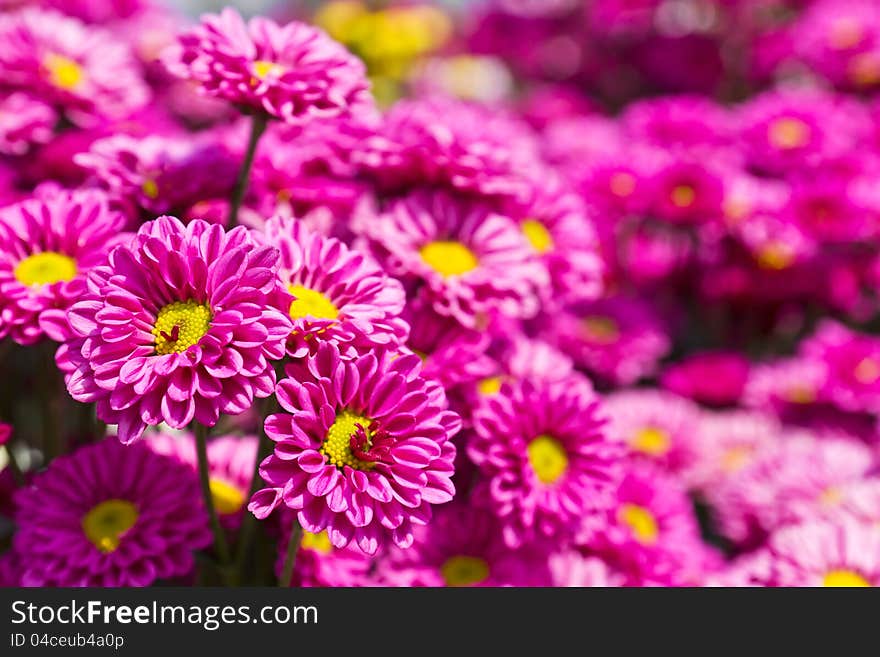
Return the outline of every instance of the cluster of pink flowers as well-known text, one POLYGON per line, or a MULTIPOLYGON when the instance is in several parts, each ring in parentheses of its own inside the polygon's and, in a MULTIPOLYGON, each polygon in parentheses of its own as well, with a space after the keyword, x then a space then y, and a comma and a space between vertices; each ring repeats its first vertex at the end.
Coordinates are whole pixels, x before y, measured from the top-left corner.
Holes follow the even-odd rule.
POLYGON ((490 55, 518 76, 520 90, 488 105, 433 88, 380 108, 372 97, 366 64, 307 20, 244 19, 231 8, 192 23, 161 6, 103 1, 0 7, 0 514, 11 519, 10 549, 0 556, 0 584, 32 586, 145 586, 157 583, 310 586, 880 586, 880 192, 880 105, 867 94, 880 83, 880 10, 869 0, 774 1, 775 13, 756 0, 712 0, 671 12, 664 2, 488 2, 455 42, 472 56, 490 55))

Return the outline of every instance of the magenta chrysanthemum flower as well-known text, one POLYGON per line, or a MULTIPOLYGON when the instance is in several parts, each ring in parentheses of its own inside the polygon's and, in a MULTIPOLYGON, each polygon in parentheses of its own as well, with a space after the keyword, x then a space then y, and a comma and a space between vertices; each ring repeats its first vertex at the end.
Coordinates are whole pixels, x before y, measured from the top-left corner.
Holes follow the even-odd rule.
POLYGON ((420 377, 420 360, 415 356, 379 350, 350 359, 343 359, 334 343, 322 343, 307 360, 288 364, 286 377, 275 390, 283 411, 266 419, 266 434, 276 442, 275 453, 264 460, 259 471, 269 487, 257 492, 247 507, 261 519, 282 503, 295 511, 303 529, 316 534, 326 530, 332 544, 338 548, 353 543, 371 555, 389 538, 403 548, 413 542, 413 524, 425 524, 431 517, 431 506, 450 501, 455 493, 451 480, 456 449, 450 439, 461 428, 458 414, 445 410, 446 398, 440 385, 420 377))
POLYGON ((564 313, 556 315, 545 323, 544 336, 577 363, 600 376, 618 384, 629 384, 656 371, 658 362, 671 348, 670 340, 660 319, 648 303, 640 299, 621 296, 615 296, 588 303, 577 304, 564 313))
POLYGON ((566 381, 554 383, 517 382, 503 386, 499 394, 484 398, 484 403, 474 411, 474 431, 467 448, 468 455, 483 475, 473 495, 474 502, 487 506, 500 521, 505 544, 515 548, 533 541, 564 543, 578 530, 583 518, 600 513, 610 502, 616 482, 621 454, 619 444, 607 438, 603 429, 597 397, 587 379, 575 375, 566 381))
POLYGON ((603 588, 625 586, 627 577, 613 568, 601 558, 596 556, 585 556, 577 550, 568 550, 556 553, 549 557, 548 564, 552 574, 552 585, 556 587, 599 587, 603 588))
POLYGON ((147 586, 156 580, 187 574, 194 564, 192 551, 206 546, 211 540, 207 516, 202 507, 197 478, 190 468, 140 445, 126 447, 111 438, 57 459, 26 488, 20 490, 16 497, 18 530, 14 538, 15 551, 22 557, 22 586, 147 586))
POLYGON ((828 374, 819 398, 830 401, 847 411, 863 411, 875 413, 880 409, 880 337, 856 332, 832 320, 825 320, 813 335, 801 345, 801 351, 804 355, 825 365, 828 374))
POLYGON ((539 306, 538 292, 548 284, 548 276, 522 232, 512 220, 495 212, 489 206, 442 192, 419 191, 391 203, 387 210, 374 217, 362 217, 358 228, 370 241, 392 275, 398 276, 405 284, 410 281, 424 284, 424 293, 438 313, 452 317, 466 326, 472 327, 496 310, 513 317, 527 317, 535 314, 539 306))
POLYGON ((770 559, 771 584, 776 586, 815 587, 857 587, 880 586, 880 527, 848 519, 838 524, 811 522, 782 529, 771 537, 768 547, 770 559))
POLYGON ((696 353, 669 367, 664 371, 661 381, 663 388, 702 403, 714 405, 732 405, 738 402, 748 379, 750 364, 745 355, 735 351, 713 351, 696 353))
POLYGON ((33 145, 47 142, 52 138, 57 120, 57 115, 51 106, 38 98, 25 93, 15 92, 0 100, 0 154, 9 155, 23 155, 33 145))
MULTIPOLYGON (((215 508, 222 524, 227 527, 235 528, 240 522, 250 488, 257 456, 257 438, 253 436, 238 436, 230 435, 211 438, 207 444, 207 452, 209 471, 209 484, 215 508)), ((176 435, 162 433, 151 435, 145 439, 145 443, 152 451, 172 457, 196 471, 198 460, 195 442, 191 434, 176 435)))
POLYGON ((0 338, 8 336, 20 344, 30 345, 45 335, 56 341, 64 340, 69 334, 64 311, 82 297, 86 290, 86 278, 91 269, 105 262, 109 251, 116 245, 128 239, 130 235, 123 233, 125 218, 117 212, 110 210, 105 196, 95 191, 54 191, 0 209, 0 338))
POLYGON ((405 189, 417 185, 440 185, 487 197, 525 200, 531 190, 530 175, 534 173, 540 161, 537 143, 528 126, 497 110, 453 99, 439 97, 398 102, 388 113, 380 135, 367 140, 362 158, 365 166, 386 188, 405 189))
POLYGON ((597 524, 595 530, 586 525, 584 540, 589 547, 597 551, 613 564, 639 581, 664 582, 668 584, 693 584, 692 578, 699 578, 706 559, 706 547, 702 544, 693 506, 685 491, 677 481, 651 466, 641 465, 627 471, 617 491, 615 505, 609 510, 607 522, 597 524))
POLYGON ((144 104, 149 98, 149 90, 141 78, 137 64, 126 46, 105 30, 86 26, 77 19, 49 10, 26 8, 17 12, 0 14, 0 43, 4 44, 0 57, 0 79, 5 87, 27 91, 56 106, 71 120, 79 124, 94 123, 97 117, 121 118, 144 104))
POLYGON ((546 586, 552 583, 545 556, 534 550, 512 550, 504 544, 498 531, 497 520, 484 510, 457 504, 441 508, 428 526, 416 528, 414 544, 408 549, 393 548, 380 560, 377 574, 381 583, 392 586, 457 587, 480 586, 546 586))
POLYGON ((398 281, 387 276, 371 257, 351 249, 338 239, 311 232, 302 222, 277 216, 267 222, 263 236, 266 243, 280 251, 279 276, 282 284, 293 298, 288 311, 295 327, 287 346, 291 357, 302 357, 322 341, 335 342, 342 352, 355 347, 396 347, 407 337, 407 324, 399 317, 404 308, 406 297, 403 287, 398 281))
POLYGON ((750 370, 748 380, 743 393, 743 403, 748 406, 765 410, 779 411, 787 407, 809 405, 816 402, 827 378, 827 367, 823 362, 813 359, 799 356, 765 363, 754 364, 750 370))
MULTIPOLYGON (((371 569, 372 559, 352 544, 339 549, 332 544, 326 530, 316 534, 304 531, 301 537, 291 581, 291 586, 300 587, 346 587, 365 586, 372 582, 371 569)), ((292 512, 282 514, 281 531, 282 540, 278 542, 278 556, 275 566, 276 574, 280 577, 283 572, 291 531, 292 512)))
POLYGON ((801 521, 816 515, 815 510, 840 503, 842 486, 861 479, 874 467, 876 461, 869 448, 852 440, 829 438, 816 438, 808 433, 784 437, 776 446, 764 451, 748 465, 714 487, 707 488, 707 498, 717 517, 722 533, 734 541, 748 545, 759 541, 776 528, 801 521))
POLYGON ((93 269, 86 298, 67 311, 76 338, 69 343, 68 357, 72 368, 66 379, 68 390, 77 401, 96 402, 99 418, 119 426, 118 435, 125 444, 139 437, 147 426, 162 423, 181 429, 194 420, 209 427, 217 423, 220 413, 236 415, 250 408, 255 398, 271 395, 276 378, 271 360, 281 359, 291 326, 288 316, 268 304, 280 293, 276 270, 278 250, 256 244, 243 226, 227 231, 198 219, 185 226, 178 219, 166 216, 144 224, 130 243, 111 252, 108 265, 93 269))
POLYGON ((624 443, 631 457, 639 461, 651 462, 672 473, 682 474, 694 463, 699 438, 701 414, 699 408, 688 400, 668 392, 646 389, 634 389, 615 392, 604 399, 604 408, 610 419, 607 429, 608 436, 624 443))
POLYGON ((280 25, 267 18, 255 17, 246 22, 236 10, 227 7, 219 14, 205 14, 198 25, 179 37, 179 42, 163 55, 163 60, 170 72, 178 77, 196 81, 203 93, 222 98, 250 110, 259 110, 293 124, 303 123, 313 118, 335 118, 361 106, 370 107, 371 101, 363 63, 319 29, 299 22, 280 25))
POLYGON ((639 100, 628 106, 620 118, 621 129, 628 137, 650 143, 660 148, 693 152, 711 152, 730 145, 732 135, 732 121, 724 107, 702 96, 683 95, 639 100))
POLYGON ((136 203, 140 207, 153 213, 161 213, 184 209, 199 201, 229 195, 236 175, 237 163, 231 152, 218 143, 216 136, 164 135, 151 134, 141 139, 126 135, 116 135, 98 140, 91 145, 89 152, 74 155, 74 161, 93 176, 117 200, 136 203))

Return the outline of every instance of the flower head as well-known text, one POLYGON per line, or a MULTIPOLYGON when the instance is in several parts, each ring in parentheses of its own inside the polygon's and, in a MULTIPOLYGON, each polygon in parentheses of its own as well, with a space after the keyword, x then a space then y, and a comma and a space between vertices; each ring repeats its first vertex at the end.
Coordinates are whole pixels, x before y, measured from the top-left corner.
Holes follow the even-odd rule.
POLYGON ((32 145, 48 142, 52 138, 57 118, 55 111, 51 106, 38 98, 22 92, 13 92, 0 101, 0 154, 9 155, 20 155, 26 153, 32 145))
POLYGON ((29 586, 146 586, 157 580, 186 574, 194 564, 192 552, 210 543, 207 516, 201 503, 197 479, 191 468, 139 445, 126 447, 111 438, 54 460, 46 471, 35 476, 31 485, 20 490, 16 497, 18 530, 14 539, 14 548, 22 557, 21 585, 29 586))
POLYGON ((331 543, 340 549, 352 543, 371 555, 388 539, 405 548, 413 542, 413 525, 424 524, 431 518, 431 506, 450 501, 455 491, 451 481, 455 448, 450 439, 460 428, 460 418, 446 409, 446 398, 440 385, 420 377, 420 361, 417 356, 379 350, 345 360, 334 343, 324 342, 313 355, 287 366, 287 377, 278 383, 276 394, 283 411, 266 418, 266 434, 276 442, 275 452, 261 464, 260 474, 269 487, 255 493, 248 508, 262 519, 282 504, 296 511, 303 530, 316 534, 326 531, 331 543))
POLYGON ((87 295, 67 312, 75 335, 68 345, 69 371, 66 380, 69 393, 79 401, 96 402, 99 418, 119 425, 118 438, 127 443, 141 436, 146 426, 162 423, 181 429, 194 420, 212 427, 222 413, 236 415, 250 408, 255 398, 271 395, 276 377, 270 360, 281 359, 291 326, 288 316, 270 305, 280 292, 276 271, 279 251, 255 243, 244 226, 225 232, 223 228, 197 219, 185 226, 177 219, 166 216, 144 224, 130 243, 111 252, 108 264, 92 271, 87 295))

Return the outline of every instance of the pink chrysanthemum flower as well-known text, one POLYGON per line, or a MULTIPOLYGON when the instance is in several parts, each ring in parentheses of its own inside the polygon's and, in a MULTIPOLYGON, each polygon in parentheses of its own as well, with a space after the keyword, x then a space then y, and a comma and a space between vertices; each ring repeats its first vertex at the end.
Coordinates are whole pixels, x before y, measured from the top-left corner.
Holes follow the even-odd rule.
POLYGON ((865 587, 880 586, 880 527, 848 519, 838 524, 811 522, 782 529, 772 536, 768 545, 772 585, 793 587, 865 587))
POLYGON ((701 415, 699 408, 688 400, 668 392, 648 389, 634 389, 615 392, 605 398, 603 407, 610 419, 607 429, 608 436, 624 443, 631 458, 656 464, 663 469, 675 474, 682 474, 692 465, 696 457, 696 447, 700 439, 699 435, 701 415))
MULTIPOLYGON (((209 484, 215 508, 222 524, 230 528, 236 528, 240 522, 250 488, 257 456, 257 438, 253 436, 238 436, 230 435, 211 438, 207 444, 207 452, 209 471, 209 484)), ((196 445, 191 434, 176 435, 161 433, 151 435, 144 440, 147 446, 155 452, 169 456, 190 466, 195 473, 198 463, 196 445)))
POLYGON ((824 506, 832 507, 842 500, 841 487, 864 477, 875 465, 875 459, 868 447, 855 441, 836 438, 818 438, 810 434, 802 433, 785 437, 775 446, 764 451, 749 464, 719 484, 707 489, 707 498, 718 520, 719 526, 724 535, 740 544, 752 545, 777 528, 812 517, 824 506))
POLYGON ((481 203, 439 191, 418 191, 392 203, 379 216, 362 217, 357 228, 370 242, 391 273, 404 281, 424 284, 423 292, 438 313, 454 318, 465 326, 474 327, 495 310, 512 317, 532 317, 539 308, 539 290, 546 288, 548 281, 547 270, 535 256, 525 236, 512 220, 481 203))
POLYGON ((627 578, 598 556, 585 556, 577 550, 568 550, 553 554, 548 559, 548 563, 552 576, 552 585, 556 587, 599 587, 604 588, 625 586, 627 578))
MULTIPOLYGON (((352 545, 340 548, 333 545, 330 541, 328 533, 325 529, 321 533, 302 532, 290 586, 299 587, 352 587, 368 585, 372 583, 371 567, 373 559, 352 545)), ((278 555, 275 566, 276 574, 281 577, 285 565, 291 530, 292 513, 283 513, 281 524, 281 539, 278 544, 278 555)))
POLYGON ((67 312, 76 337, 67 345, 71 370, 66 379, 68 390, 76 400, 96 404, 99 417, 108 423, 119 424, 118 435, 125 444, 139 437, 147 426, 162 423, 181 429, 194 420, 211 427, 217 423, 220 413, 235 415, 251 408, 255 397, 270 396, 276 379, 271 360, 281 359, 291 326, 288 316, 269 305, 280 292, 276 271, 278 250, 256 244, 243 226, 226 232, 221 227, 196 220, 185 226, 176 218, 166 216, 144 224, 130 243, 111 252, 108 265, 94 269, 90 277, 88 295, 67 312))
POLYGON ((4 44, 0 57, 0 79, 5 87, 26 90, 55 105, 71 120, 79 124, 95 123, 97 117, 123 117, 145 104, 149 98, 149 90, 141 78, 137 64, 126 46, 105 30, 87 26, 76 19, 53 11, 34 8, 26 8, 16 12, 0 14, 0 43, 4 44))
POLYGON ((380 135, 367 140, 361 157, 366 169, 374 175, 385 188, 404 189, 417 185, 440 185, 487 197, 526 200, 532 186, 528 179, 540 162, 537 142, 528 127, 502 112, 479 105, 442 97, 399 101, 388 113, 380 135))
POLYGON ((131 237, 122 231, 125 225, 125 217, 109 208, 106 196, 96 191, 52 191, 0 209, 0 338, 8 336, 20 344, 31 345, 45 335, 56 341, 64 340, 69 334, 64 311, 82 297, 86 290, 86 279, 91 269, 104 263, 110 249, 131 237))
POLYGON ((592 528, 587 522, 582 540, 611 563, 630 575, 638 582, 644 581, 663 582, 669 584, 692 584, 703 575, 702 569, 707 561, 692 503, 679 483, 652 466, 642 465, 628 470, 618 488, 614 506, 609 510, 607 521, 592 528))
POLYGON ((334 343, 321 343, 315 354, 287 366, 287 376, 276 388, 276 396, 284 411, 266 419, 266 434, 276 442, 275 453, 264 460, 259 471, 269 487, 255 493, 248 508, 259 518, 265 518, 280 504, 295 510, 302 529, 316 534, 326 530, 332 545, 342 548, 351 543, 371 555, 388 539, 405 548, 413 542, 413 525, 424 524, 431 518, 431 506, 450 501, 455 493, 451 480, 456 449, 450 439, 461 428, 459 415, 446 410, 446 397, 440 385, 420 377, 420 361, 417 356, 378 350, 350 359, 343 359, 334 343))
POLYGON ((662 386, 668 390, 702 403, 713 405, 733 405, 739 401, 748 378, 750 364, 745 355, 736 351, 708 351, 693 354, 666 369, 661 378, 662 386))
POLYGON ((620 127, 624 134, 634 139, 650 143, 660 148, 693 152, 713 152, 730 144, 732 136, 732 120, 723 106, 702 96, 681 95, 640 100, 629 105, 621 116, 620 127))
POLYGON ((138 445, 126 447, 111 438, 57 459, 27 487, 17 493, 16 531, 14 542, 16 552, 23 556, 21 583, 26 586, 146 586, 157 580, 186 574, 194 565, 192 552, 211 543, 207 516, 202 507, 197 478, 190 468, 138 445))
POLYGON ((603 378, 622 385, 630 384, 642 377, 655 373, 659 361, 671 348, 670 340, 659 317, 648 303, 640 299, 621 296, 615 296, 588 303, 577 304, 565 312, 557 315, 545 323, 544 336, 577 363, 603 378))
POLYGON ((809 358, 823 363, 827 369, 827 376, 819 398, 830 401, 847 411, 863 411, 875 413, 880 409, 880 337, 856 332, 833 320, 825 320, 818 328, 814 334, 802 343, 800 351, 809 358))
POLYGON ((295 327, 288 343, 288 354, 293 357, 303 357, 320 342, 333 341, 343 352, 353 347, 397 347, 407 337, 408 327, 400 317, 405 305, 406 297, 403 287, 398 281, 387 276, 371 257, 351 249, 338 239, 311 232, 302 222, 276 216, 267 222, 263 236, 265 242, 280 251, 279 278, 292 297, 288 312, 295 327))
POLYGON ((474 431, 467 448, 468 455, 477 466, 482 476, 473 496, 474 501, 487 506, 500 522, 505 543, 514 548, 535 541, 564 544, 578 528, 583 518, 599 514, 610 501, 616 482, 621 453, 618 443, 606 438, 597 397, 587 379, 574 374, 570 379, 556 383, 523 381, 504 385, 498 394, 485 398, 484 403, 474 411, 474 431))
POLYGON ((162 213, 184 209, 199 201, 230 195, 238 165, 232 153, 223 147, 213 135, 168 135, 151 134, 142 138, 125 135, 116 135, 93 142, 88 152, 75 155, 74 161, 93 176, 116 200, 131 202, 152 213, 162 213))
POLYGON ((359 106, 369 107, 372 102, 363 63, 319 29, 299 22, 280 25, 267 18, 255 17, 246 22, 236 10, 227 7, 219 14, 205 14, 199 25, 181 35, 178 42, 163 54, 163 61, 171 73, 181 78, 196 81, 204 94, 222 98, 250 110, 259 110, 292 124, 304 123, 313 118, 334 118, 348 113, 359 106))
POLYGON ((779 411, 788 407, 809 405, 816 402, 824 386, 827 375, 827 368, 823 362, 803 357, 794 357, 765 363, 757 363, 751 367, 743 395, 743 403, 747 406, 764 410, 779 411))
POLYGON ((544 555, 527 549, 515 551, 505 545, 498 531, 497 520, 485 511, 474 507, 456 504, 442 508, 434 517, 428 526, 416 528, 414 544, 408 549, 393 548, 380 560, 377 575, 383 584, 394 586, 450 587, 548 586, 551 580, 544 555))
POLYGON ((25 93, 15 92, 0 100, 0 154, 9 155, 24 155, 32 145, 48 142, 53 136, 57 115, 51 106, 38 98, 25 93))
POLYGON ((741 410, 733 410, 721 412, 704 412, 700 418, 700 425, 697 435, 699 439, 694 443, 696 458, 685 478, 692 487, 699 491, 715 487, 748 465, 765 450, 776 444, 779 439, 782 428, 775 417, 764 413, 741 410))

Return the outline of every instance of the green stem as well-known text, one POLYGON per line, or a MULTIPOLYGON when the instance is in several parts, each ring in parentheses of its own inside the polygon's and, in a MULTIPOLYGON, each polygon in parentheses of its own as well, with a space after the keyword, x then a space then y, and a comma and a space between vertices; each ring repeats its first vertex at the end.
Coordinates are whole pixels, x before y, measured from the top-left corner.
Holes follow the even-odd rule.
MULTIPOLYGON (((273 448, 272 440, 266 435, 264 426, 266 417, 274 410, 274 395, 258 402, 259 416, 259 440, 258 451, 246 502, 247 504, 263 483, 259 473, 260 464, 272 452, 273 448)), ((234 572, 238 584, 243 578, 243 570, 248 553, 250 552, 258 522, 256 518, 252 513, 245 510, 239 532, 238 541, 236 547, 235 567, 234 572)))
POLYGON ((208 427, 195 422, 195 434, 197 450, 199 475, 204 502, 208 512, 211 528, 213 532, 215 549, 222 569, 230 563, 230 555, 224 532, 219 520, 210 488, 209 466, 207 455, 207 444, 208 427))
POLYGON ((13 451, 9 445, 7 445, 2 448, 5 449, 8 461, 8 465, 13 475, 17 487, 22 487, 25 482, 24 475, 14 455, 13 451))
POLYGON ((252 115, 250 135, 245 156, 238 174, 231 198, 227 227, 231 229, 237 225, 239 211, 248 187, 250 173, 258 143, 268 124, 268 115, 264 113, 256 113, 252 115))
POLYGON ((297 519, 294 516, 293 520, 282 574, 279 580, 279 587, 286 588, 290 587, 297 554, 300 543, 302 533, 302 529, 297 519))

